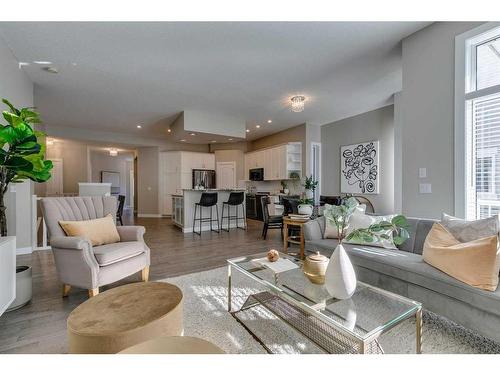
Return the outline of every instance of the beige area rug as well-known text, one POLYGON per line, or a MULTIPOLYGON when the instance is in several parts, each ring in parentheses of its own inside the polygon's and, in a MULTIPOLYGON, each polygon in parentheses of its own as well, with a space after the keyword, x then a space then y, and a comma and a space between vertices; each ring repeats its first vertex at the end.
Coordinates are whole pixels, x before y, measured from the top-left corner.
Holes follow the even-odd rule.
MULTIPOLYGON (((184 294, 184 334, 206 339, 216 344, 228 353, 267 353, 264 349, 227 310, 227 269, 223 267, 207 271, 161 280, 179 286, 184 294)), ((500 344, 484 338, 446 319, 428 312, 424 312, 423 352, 429 353, 500 353, 500 344)), ((323 353, 319 348, 263 308, 257 307, 238 315, 267 346, 275 353, 323 353)), ((409 319, 382 336, 380 343, 385 353, 415 353, 415 321, 409 319)), ((245 277, 237 271, 233 271, 233 309, 242 305, 248 295, 263 290, 259 284, 245 277)))

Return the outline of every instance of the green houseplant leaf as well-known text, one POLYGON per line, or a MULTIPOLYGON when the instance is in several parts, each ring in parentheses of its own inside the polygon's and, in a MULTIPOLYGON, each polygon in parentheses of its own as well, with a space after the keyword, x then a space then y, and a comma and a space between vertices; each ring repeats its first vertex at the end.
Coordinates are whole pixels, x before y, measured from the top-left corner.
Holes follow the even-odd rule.
POLYGON ((44 143, 39 142, 39 138, 43 139, 45 134, 34 130, 31 124, 39 123, 40 119, 38 114, 34 108, 30 107, 18 109, 13 106, 6 98, 1 101, 9 108, 1 113, 8 124, 0 126, 0 231, 2 236, 7 235, 7 227, 4 200, 4 196, 10 183, 14 183, 21 182, 28 179, 37 182, 45 182, 51 178, 50 172, 53 167, 51 160, 44 160, 45 148, 44 143))

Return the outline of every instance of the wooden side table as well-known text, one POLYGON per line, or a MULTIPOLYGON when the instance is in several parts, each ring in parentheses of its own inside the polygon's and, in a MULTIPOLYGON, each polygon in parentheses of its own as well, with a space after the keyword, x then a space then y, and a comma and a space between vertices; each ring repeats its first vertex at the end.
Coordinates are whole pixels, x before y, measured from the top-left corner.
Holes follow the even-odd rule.
POLYGON ((284 253, 288 253, 288 248, 290 243, 298 244, 300 247, 300 259, 305 259, 305 245, 304 236, 303 225, 310 220, 303 221, 305 220, 295 220, 286 216, 283 217, 284 235, 284 253), (297 236, 289 236, 289 226, 298 228, 301 233, 297 236))

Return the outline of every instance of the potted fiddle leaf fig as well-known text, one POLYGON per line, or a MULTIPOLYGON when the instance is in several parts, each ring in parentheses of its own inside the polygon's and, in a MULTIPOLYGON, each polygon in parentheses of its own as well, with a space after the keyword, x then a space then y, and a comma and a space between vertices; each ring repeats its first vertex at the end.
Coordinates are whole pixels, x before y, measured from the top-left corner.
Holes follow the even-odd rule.
MULTIPOLYGON (((6 209, 4 199, 10 183, 18 183, 29 179, 36 182, 45 182, 51 178, 50 170, 53 166, 51 161, 44 159, 45 147, 43 143, 39 143, 39 137, 45 137, 43 133, 34 130, 32 125, 40 122, 38 113, 32 107, 17 109, 8 100, 3 99, 3 103, 7 105, 8 109, 3 111, 3 118, 7 121, 6 125, 0 125, 0 233, 1 237, 7 236, 7 230, 6 209)), ((7 283, 9 288, 15 284, 15 299, 10 305, 7 311, 17 309, 30 302, 32 295, 32 270, 30 266, 21 266, 9 270, 10 277, 7 283)), ((15 252, 15 237, 7 237, 2 246, 10 242, 15 252)), ((0 285, 4 289, 7 285, 0 285)))
POLYGON ((33 124, 40 123, 39 114, 31 107, 16 109, 8 100, 4 99, 2 101, 9 109, 3 111, 3 116, 8 124, 0 126, 0 234, 2 237, 7 236, 7 227, 4 198, 10 183, 15 183, 22 182, 28 179, 37 182, 44 182, 50 179, 51 175, 50 171, 54 164, 49 160, 44 160, 45 147, 44 143, 39 143, 39 138, 46 134, 33 130, 33 124))

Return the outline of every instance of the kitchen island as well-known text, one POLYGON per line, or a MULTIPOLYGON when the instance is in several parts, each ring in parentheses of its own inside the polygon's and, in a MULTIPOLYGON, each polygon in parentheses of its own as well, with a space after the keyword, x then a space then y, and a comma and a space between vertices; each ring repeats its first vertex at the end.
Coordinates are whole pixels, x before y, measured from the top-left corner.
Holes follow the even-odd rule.
MULTIPOLYGON (((245 189, 209 189, 205 190, 187 189, 183 189, 183 195, 172 195, 172 213, 173 211, 172 219, 175 225, 181 228, 184 233, 188 233, 193 232, 193 219, 195 204, 199 202, 203 192, 214 192, 218 194, 218 204, 214 207, 203 207, 202 210, 203 217, 205 218, 210 216, 210 209, 213 210, 212 218, 217 219, 216 209, 218 210, 219 216, 219 222, 222 223, 222 203, 227 201, 231 192, 245 192, 245 189)), ((238 222, 238 226, 245 226, 241 205, 239 210, 241 218, 238 222)), ((204 231, 210 231, 210 222, 203 222, 201 230, 204 231)), ((232 220, 231 223, 230 228, 236 228, 236 220, 232 220)), ((231 215, 235 215, 235 208, 231 206, 231 215)), ((215 230, 217 226, 216 220, 211 224, 215 230)), ((227 218, 224 221, 224 227, 227 228, 227 218)), ((227 207, 225 210, 225 216, 227 216, 227 207)), ((197 222, 197 231, 199 230, 198 226, 199 222, 197 222)), ((245 200, 242 205, 245 206, 245 200)))

